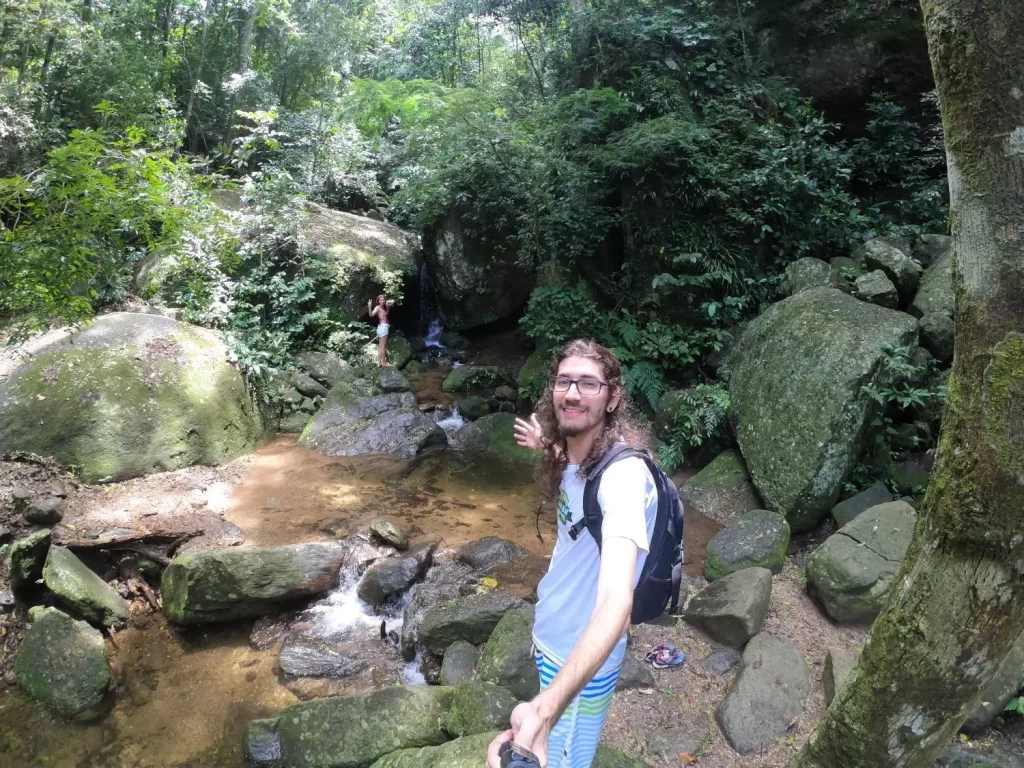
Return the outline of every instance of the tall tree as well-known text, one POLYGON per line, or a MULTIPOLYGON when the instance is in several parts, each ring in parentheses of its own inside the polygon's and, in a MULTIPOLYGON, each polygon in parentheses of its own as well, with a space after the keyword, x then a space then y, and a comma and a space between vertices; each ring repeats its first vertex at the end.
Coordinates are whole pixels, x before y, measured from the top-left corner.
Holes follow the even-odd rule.
POLYGON ((956 303, 956 352, 936 463, 910 551, 859 664, 793 765, 797 768, 929 768, 977 702, 977 698, 1024 627, 1024 36, 1024 4, 1013 0, 922 0, 930 53, 940 101, 948 158, 954 246, 956 303))

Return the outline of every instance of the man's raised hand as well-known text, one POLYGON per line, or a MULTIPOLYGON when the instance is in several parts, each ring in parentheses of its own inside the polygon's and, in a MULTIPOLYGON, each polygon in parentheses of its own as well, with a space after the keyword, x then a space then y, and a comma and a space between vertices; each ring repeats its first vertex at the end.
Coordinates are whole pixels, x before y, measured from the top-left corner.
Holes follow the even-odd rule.
POLYGON ((514 428, 516 442, 521 446, 539 451, 543 450, 542 433, 541 427, 537 419, 536 414, 532 414, 529 421, 528 421, 516 417, 514 428))

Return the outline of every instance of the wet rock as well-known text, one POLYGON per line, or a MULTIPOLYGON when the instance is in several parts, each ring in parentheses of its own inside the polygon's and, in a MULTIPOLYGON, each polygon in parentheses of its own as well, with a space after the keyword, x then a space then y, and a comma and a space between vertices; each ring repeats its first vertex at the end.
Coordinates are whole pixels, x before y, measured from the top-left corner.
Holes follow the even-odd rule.
POLYGON ((268 650, 288 636, 288 623, 286 617, 280 616, 259 618, 254 622, 249 641, 252 648, 256 650, 268 650))
POLYGON ((905 250, 887 238, 874 238, 855 249, 854 258, 862 260, 869 270, 882 270, 895 285, 902 301, 909 303, 914 297, 921 280, 922 268, 905 250))
MULTIPOLYGON (((456 562, 445 562, 430 569, 424 581, 411 589, 411 596, 403 612, 403 620, 401 636, 401 649, 403 658, 407 661, 412 661, 421 642, 419 634, 419 629, 428 610, 439 604, 459 597, 465 587, 475 591, 476 575, 475 571, 464 564, 456 562)), ((489 634, 478 642, 484 642, 489 634)))
POLYGON ((328 388, 307 374, 300 372, 294 372, 291 377, 291 381, 293 386, 299 393, 308 398, 325 397, 328 393, 328 388))
POLYGON ((837 504, 831 511, 832 516, 836 523, 837 527, 841 528, 867 509, 893 500, 892 494, 882 481, 877 481, 866 489, 837 504))
POLYGON ((680 754, 695 756, 703 750, 712 728, 710 717, 702 711, 684 711, 675 721, 675 727, 663 731, 659 730, 652 733, 648 745, 648 754, 663 761, 668 765, 680 765, 680 754))
POLYGON ((98 627, 120 627, 127 619, 130 612, 127 602, 118 595, 116 591, 90 569, 68 549, 53 544, 49 550, 43 572, 43 578, 48 589, 73 612, 98 627))
POLYGON ((784 514, 794 533, 814 528, 834 506, 844 480, 862 453, 865 423, 875 407, 863 388, 885 386, 888 374, 880 363, 888 346, 909 346, 916 338, 916 323, 911 316, 865 303, 833 289, 813 288, 773 305, 749 324, 736 349, 730 386, 732 423, 752 479, 767 507, 784 514))
POLYGON ((541 453, 519 446, 515 441, 514 432, 515 414, 500 412, 482 417, 459 430, 453 441, 453 447, 460 450, 486 454, 514 462, 530 464, 537 463, 541 457, 541 453))
POLYGON ((32 625, 18 649, 14 664, 16 679, 29 695, 41 702, 60 716, 80 720, 94 719, 102 714, 111 679, 104 640, 101 633, 84 622, 75 620, 55 608, 44 608, 33 611, 32 625))
POLYGON ((720 676, 728 674, 739 662, 741 658, 739 654, 730 649, 719 649, 714 651, 698 663, 703 669, 720 676))
POLYGON ((468 543, 459 548, 456 554, 456 559, 478 570, 487 572, 501 565, 512 562, 529 554, 523 548, 511 541, 497 537, 489 536, 468 543))
POLYGON ((785 283, 789 294, 793 295, 810 288, 830 285, 831 273, 829 264, 822 260, 810 257, 803 257, 789 264, 785 270, 785 283))
POLYGON ((472 678, 475 672, 480 652, 478 648, 469 642, 461 640, 454 643, 445 651, 439 678, 442 685, 452 686, 462 681, 472 678))
POLYGON ((293 362, 298 368, 324 385, 329 389, 340 383, 346 383, 355 378, 356 373, 350 364, 340 355, 333 353, 310 351, 297 353, 293 358, 293 362))
MULTIPOLYGON (((388 557, 393 554, 393 548, 389 545, 382 544, 372 532, 358 532, 339 541, 338 544, 345 549, 345 555, 344 562, 350 566, 364 566, 376 560, 388 557)), ((329 523, 323 530, 334 533, 329 523)), ((348 519, 343 521, 347 525, 348 519)))
POLYGON ((683 613, 684 621, 705 632, 714 640, 735 648, 741 648, 760 631, 767 613, 771 595, 772 575, 769 570, 762 568, 745 568, 712 583, 690 601, 683 613))
POLYGON ((272 718, 250 721, 247 725, 244 738, 244 748, 246 765, 252 768, 285 768, 282 760, 281 745, 277 730, 278 719, 272 718))
POLYGON ((863 301, 890 309, 899 309, 899 295, 896 287, 882 270, 875 270, 858 277, 854 283, 854 295, 863 301))
POLYGON ((486 366, 462 365, 452 370, 442 383, 442 391, 447 392, 457 392, 492 389, 509 383, 509 378, 505 369, 497 366, 486 366))
POLYGON ((380 605, 392 596, 400 594, 409 588, 412 584, 421 579, 432 564, 433 554, 437 546, 437 542, 432 542, 414 548, 404 555, 377 562, 370 566, 363 575, 357 587, 357 593, 360 599, 374 606, 380 605))
POLYGON ((532 632, 534 619, 534 606, 529 605, 509 610, 503 615, 494 628, 481 653, 477 666, 477 678, 500 685, 508 689, 520 700, 529 700, 539 692, 539 676, 533 652, 532 632))
POLYGON ((871 507, 831 536, 807 558, 807 584, 810 594, 818 600, 834 620, 843 622, 866 621, 873 619, 881 610, 911 540, 917 515, 910 505, 901 500, 871 507))
POLYGON ((466 680, 456 684, 450 707, 444 718, 443 727, 450 734, 455 737, 467 736, 482 733, 491 733, 508 728, 511 712, 518 703, 517 698, 507 689, 495 684, 478 680, 466 680))
POLYGON ((41 578, 51 541, 51 530, 43 529, 16 541, 10 546, 7 559, 8 572, 14 594, 27 594, 36 586, 36 582, 41 578))
POLYGON ((950 362, 953 358, 954 352, 955 325, 953 319, 948 315, 938 312, 925 314, 919 321, 921 345, 933 354, 934 358, 944 363, 950 362))
POLYGON ((802 712, 809 689, 809 671, 801 653, 788 641, 765 634, 758 634, 748 643, 744 652, 740 670, 717 711, 717 720, 729 744, 741 755, 749 755, 774 746, 776 738, 785 734, 791 722, 802 712))
POLYGON ((977 707, 963 725, 963 730, 972 733, 977 733, 992 725, 995 719, 1002 714, 1007 704, 1018 692, 1024 679, 1024 633, 1022 633, 1002 663, 989 685, 982 693, 977 707))
POLYGON ((627 654, 621 667, 615 690, 617 691, 637 689, 641 688, 648 689, 653 689, 656 683, 651 670, 646 665, 627 654))
POLYGON ((197 624, 261 616, 279 610, 288 603, 328 591, 335 585, 347 549, 335 543, 308 543, 287 546, 199 550, 175 557, 164 571, 161 582, 164 611, 169 619, 179 624, 197 624))
POLYGON ((320 677, 343 678, 357 674, 365 668, 364 662, 349 655, 343 647, 335 646, 328 642, 308 639, 287 643, 282 647, 279 658, 279 666, 284 674, 293 677, 320 677))
POLYGON ((741 514, 715 535, 709 543, 706 551, 705 576, 710 582, 745 568, 756 567, 766 568, 775 573, 781 572, 790 540, 790 528, 782 515, 764 510, 755 510, 741 514))
POLYGON ((48 494, 34 494, 23 488, 15 488, 12 494, 15 510, 21 513, 26 522, 39 525, 53 525, 60 522, 63 517, 63 502, 61 497, 48 494))
POLYGON ((920 286, 910 309, 911 313, 918 317, 934 313, 943 314, 952 318, 954 313, 953 260, 951 251, 945 251, 923 274, 920 286))
POLYGON ((388 366, 383 368, 379 368, 374 375, 374 389, 375 393, 386 393, 405 392, 411 390, 411 385, 409 381, 403 373, 395 367, 388 366))
POLYGON ((280 712, 276 719, 283 763, 291 768, 320 768, 324 766, 335 766, 339 768, 356 768, 369 765, 383 756, 400 749, 441 744, 448 739, 440 724, 452 700, 453 689, 448 687, 403 685, 390 687, 368 694, 320 699, 291 705, 280 712))
POLYGON ((488 415, 491 411, 490 405, 486 399, 477 395, 469 395, 458 400, 456 404, 460 414, 466 419, 472 421, 482 418, 488 415))
POLYGON ((485 593, 454 599, 429 608, 424 615, 419 628, 419 639, 429 652, 439 656, 455 641, 464 640, 477 645, 488 640, 501 618, 511 609, 525 607, 525 602, 513 594, 500 589, 485 593))
POLYGON ((328 455, 345 456, 384 453, 410 459, 427 448, 448 443, 445 434, 433 421, 418 410, 415 396, 409 392, 360 397, 347 388, 337 387, 331 392, 304 431, 299 441, 301 445, 328 455))
POLYGON ((826 706, 829 706, 850 673, 856 665, 857 661, 856 657, 842 649, 832 647, 827 651, 823 672, 823 682, 826 706))
POLYGON ((371 533, 383 542, 391 546, 400 551, 405 551, 409 545, 409 538, 405 531, 397 525, 385 519, 379 518, 371 522, 371 533))
POLYGON ((680 496, 686 509, 695 509, 722 524, 728 524, 737 514, 761 508, 761 501, 748 474, 746 464, 738 451, 730 450, 720 454, 707 466, 688 480, 680 489, 680 496))

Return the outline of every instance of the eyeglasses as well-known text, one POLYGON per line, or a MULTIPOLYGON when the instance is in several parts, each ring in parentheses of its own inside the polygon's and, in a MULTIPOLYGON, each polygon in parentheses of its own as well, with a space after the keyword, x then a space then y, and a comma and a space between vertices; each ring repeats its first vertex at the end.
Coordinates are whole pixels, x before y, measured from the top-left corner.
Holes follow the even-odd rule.
POLYGON ((585 396, 596 396, 601 392, 602 388, 610 385, 604 382, 594 379, 573 379, 562 376, 554 376, 549 378, 548 383, 548 387, 555 392, 568 392, 571 386, 575 384, 580 395, 585 396))

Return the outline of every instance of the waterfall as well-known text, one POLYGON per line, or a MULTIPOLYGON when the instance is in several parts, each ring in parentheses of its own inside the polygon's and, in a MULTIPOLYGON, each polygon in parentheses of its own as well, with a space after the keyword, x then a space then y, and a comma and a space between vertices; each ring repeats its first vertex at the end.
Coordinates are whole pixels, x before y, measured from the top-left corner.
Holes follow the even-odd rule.
POLYGON ((438 348, 443 347, 440 341, 440 337, 444 329, 439 315, 434 287, 425 261, 419 267, 420 293, 419 331, 424 339, 426 346, 438 348))

